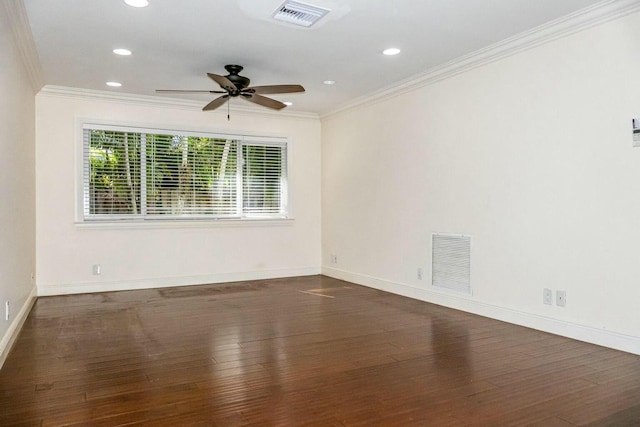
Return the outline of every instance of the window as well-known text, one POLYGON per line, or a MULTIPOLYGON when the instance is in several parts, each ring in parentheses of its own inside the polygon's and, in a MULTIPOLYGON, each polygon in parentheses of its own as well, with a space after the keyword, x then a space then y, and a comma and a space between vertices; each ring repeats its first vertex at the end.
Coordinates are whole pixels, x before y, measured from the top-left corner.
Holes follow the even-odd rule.
POLYGON ((286 173, 287 145, 284 139, 204 134, 114 127, 97 125, 85 125, 83 129, 83 177, 84 185, 83 204, 85 220, 246 218, 250 217, 271 218, 285 218, 287 213, 286 173))

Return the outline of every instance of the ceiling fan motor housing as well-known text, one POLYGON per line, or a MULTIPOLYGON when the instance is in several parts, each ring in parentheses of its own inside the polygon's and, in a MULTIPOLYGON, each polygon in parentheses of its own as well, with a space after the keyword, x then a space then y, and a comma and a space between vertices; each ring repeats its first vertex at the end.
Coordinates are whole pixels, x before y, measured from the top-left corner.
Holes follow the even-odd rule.
POLYGON ((241 91, 250 85, 250 79, 239 75, 238 73, 242 71, 243 67, 239 65, 226 65, 225 68, 230 74, 225 77, 237 87, 237 91, 231 91, 230 94, 232 96, 239 96, 241 91))

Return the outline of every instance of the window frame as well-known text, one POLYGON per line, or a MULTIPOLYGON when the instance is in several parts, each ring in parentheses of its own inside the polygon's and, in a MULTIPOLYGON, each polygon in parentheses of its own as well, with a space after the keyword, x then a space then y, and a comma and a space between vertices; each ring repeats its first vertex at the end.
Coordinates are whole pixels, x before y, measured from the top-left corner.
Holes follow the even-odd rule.
MULTIPOLYGON (((161 127, 94 120, 77 120, 76 161, 77 168, 76 191, 76 225, 95 226, 114 224, 123 225, 140 225, 151 226, 160 224, 186 226, 196 225, 204 223, 226 224, 251 223, 265 223, 283 222, 291 219, 289 195, 289 173, 290 145, 287 137, 250 135, 242 133, 224 133, 209 131, 188 130, 169 127, 161 127), (85 133, 87 129, 145 134, 166 135, 231 140, 237 142, 236 186, 237 208, 235 213, 227 215, 205 214, 177 214, 173 215, 153 214, 143 212, 136 214, 91 214, 88 198, 89 181, 88 156, 88 140, 85 140, 85 133), (277 213, 271 212, 266 213, 246 212, 243 205, 243 186, 242 147, 252 145, 275 146, 280 147, 282 154, 280 173, 280 205, 277 213)), ((140 198, 146 197, 146 169, 143 156, 140 156, 140 181, 140 198)))

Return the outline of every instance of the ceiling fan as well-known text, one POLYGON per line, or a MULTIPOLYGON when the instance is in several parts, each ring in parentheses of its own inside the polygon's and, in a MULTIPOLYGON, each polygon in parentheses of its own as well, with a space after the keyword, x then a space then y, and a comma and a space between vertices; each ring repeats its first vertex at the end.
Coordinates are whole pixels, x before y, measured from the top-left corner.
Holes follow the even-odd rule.
POLYGON ((278 94, 304 92, 304 87, 300 85, 273 85, 249 87, 250 79, 239 74, 244 68, 239 65, 226 65, 225 69, 230 73, 226 76, 211 73, 207 73, 208 77, 217 83, 224 90, 156 90, 156 93, 201 93, 224 94, 203 107, 203 111, 213 110, 221 106, 231 98, 240 97, 250 102, 266 107, 279 110, 287 106, 285 103, 261 95, 266 94, 278 94))

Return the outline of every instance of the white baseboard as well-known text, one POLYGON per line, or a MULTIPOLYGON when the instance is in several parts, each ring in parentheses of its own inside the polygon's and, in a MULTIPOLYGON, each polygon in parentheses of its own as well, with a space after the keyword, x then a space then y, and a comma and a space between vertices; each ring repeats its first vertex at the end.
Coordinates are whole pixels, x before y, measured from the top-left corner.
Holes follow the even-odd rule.
POLYGON ((47 296, 116 291, 129 290, 134 290, 205 284, 267 279, 289 277, 316 275, 321 273, 320 267, 301 267, 303 268, 280 269, 225 273, 207 275, 153 278, 133 280, 65 283, 38 283, 38 296, 47 296))
POLYGON ((325 266, 321 269, 324 275, 380 290, 471 313, 498 320, 566 337, 627 352, 640 355, 640 337, 628 335, 556 319, 531 313, 524 312, 481 302, 475 300, 470 296, 463 296, 420 288, 325 266))
POLYGON ((7 331, 0 341, 0 369, 1 369, 29 313, 36 300, 37 294, 37 289, 34 285, 29 295, 10 325, 7 331))

